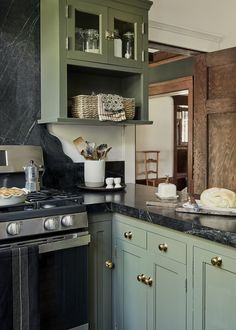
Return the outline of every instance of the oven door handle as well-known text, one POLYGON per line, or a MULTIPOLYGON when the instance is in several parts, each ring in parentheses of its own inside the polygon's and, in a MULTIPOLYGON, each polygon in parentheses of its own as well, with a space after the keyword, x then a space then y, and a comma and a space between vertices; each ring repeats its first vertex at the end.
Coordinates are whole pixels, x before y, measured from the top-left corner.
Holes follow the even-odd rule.
POLYGON ((39 247, 39 254, 41 254, 54 251, 67 249, 81 246, 88 245, 91 240, 90 234, 85 234, 87 235, 84 235, 76 237, 64 239, 53 242, 48 242, 44 244, 40 244, 39 247))

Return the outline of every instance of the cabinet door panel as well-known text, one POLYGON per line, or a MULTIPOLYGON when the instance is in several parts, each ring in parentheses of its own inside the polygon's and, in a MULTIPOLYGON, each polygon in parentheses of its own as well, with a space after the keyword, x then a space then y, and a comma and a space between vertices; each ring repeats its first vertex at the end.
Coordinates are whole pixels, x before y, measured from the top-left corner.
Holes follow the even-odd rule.
POLYGON ((147 330, 147 289, 149 289, 145 284, 137 280, 137 275, 145 274, 145 269, 144 258, 140 249, 130 244, 118 240, 117 245, 117 257, 115 269, 114 294, 115 303, 116 305, 114 319, 118 330, 147 330))
POLYGON ((111 292, 112 286, 111 282, 112 278, 112 270, 105 267, 105 261, 111 259, 111 221, 105 221, 103 222, 89 224, 89 231, 91 235, 91 242, 89 246, 89 322, 91 330, 111 330, 111 292))
POLYGON ((155 262, 153 265, 153 303, 150 302, 150 306, 154 305, 154 312, 153 310, 154 320, 154 324, 153 329, 156 330, 164 329, 165 330, 186 330, 186 267, 180 264, 176 263, 172 263, 168 260, 164 260, 164 262, 155 262))
POLYGON ((142 17, 137 15, 131 14, 126 12, 113 9, 109 9, 109 30, 117 32, 119 36, 122 41, 122 53, 121 57, 116 56, 114 46, 116 40, 109 40, 108 48, 109 54, 109 62, 117 65, 121 65, 133 67, 141 67, 142 63, 142 45, 143 41, 142 32, 142 17))
POLYGON ((194 253, 194 330, 231 330, 235 328, 236 320, 235 308, 236 290, 236 260, 234 260, 225 256, 221 256, 222 260, 222 266, 220 267, 211 265, 211 259, 217 255, 212 252, 196 248, 195 248, 194 253))
POLYGON ((107 62, 107 43, 105 39, 105 32, 107 24, 107 8, 102 6, 81 1, 73 0, 68 0, 68 8, 67 29, 68 43, 67 58, 74 59, 98 62, 107 62))

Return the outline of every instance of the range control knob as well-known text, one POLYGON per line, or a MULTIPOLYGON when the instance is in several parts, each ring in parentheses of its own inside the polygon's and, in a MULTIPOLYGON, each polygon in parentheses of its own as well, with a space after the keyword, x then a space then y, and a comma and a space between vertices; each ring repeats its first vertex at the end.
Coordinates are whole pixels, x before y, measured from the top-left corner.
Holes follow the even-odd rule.
POLYGON ((65 215, 67 216, 63 216, 61 219, 61 222, 62 226, 67 227, 72 227, 73 225, 73 219, 71 215, 65 215))
POLYGON ((55 218, 47 218, 44 222, 44 228, 47 230, 51 231, 57 229, 58 225, 58 224, 55 218))
POLYGON ((8 225, 6 230, 8 234, 12 236, 19 235, 20 233, 20 223, 14 222, 13 222, 8 225))

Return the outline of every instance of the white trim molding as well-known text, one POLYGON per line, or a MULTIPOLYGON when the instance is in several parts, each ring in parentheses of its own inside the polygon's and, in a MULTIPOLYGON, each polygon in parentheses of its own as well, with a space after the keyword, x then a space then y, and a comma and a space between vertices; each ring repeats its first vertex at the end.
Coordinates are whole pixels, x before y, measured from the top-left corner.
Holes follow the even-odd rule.
POLYGON ((223 39, 223 36, 209 33, 208 32, 198 31, 180 26, 176 26, 151 20, 149 22, 149 40, 152 41, 191 49, 209 52, 212 51, 219 50, 221 43, 223 39))

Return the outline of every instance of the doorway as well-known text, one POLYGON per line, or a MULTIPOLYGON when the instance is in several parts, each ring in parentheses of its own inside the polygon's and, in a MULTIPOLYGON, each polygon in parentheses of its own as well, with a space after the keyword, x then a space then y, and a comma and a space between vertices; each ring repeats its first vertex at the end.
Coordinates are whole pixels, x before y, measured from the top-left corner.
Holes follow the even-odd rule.
MULTIPOLYGON (((150 101, 153 97, 166 95, 173 98, 174 111, 173 114, 173 134, 172 138, 173 148, 173 158, 172 175, 167 174, 173 178, 173 182, 177 184, 177 188, 180 189, 187 185, 188 192, 193 192, 193 148, 192 144, 193 140, 192 136, 193 134, 193 79, 191 75, 187 77, 179 78, 174 80, 151 84, 149 86, 149 93, 150 101), (183 100, 185 95, 185 101, 183 100)), ((144 139, 145 133, 141 134, 142 127, 136 129, 136 141, 142 135, 144 139)), ((156 180, 156 185, 164 180, 162 176, 158 175, 158 180, 156 180)), ((136 158, 136 170, 139 165, 140 160, 136 158)), ((161 128, 162 123, 160 122, 156 124, 161 128)), ((162 158, 161 151, 160 152, 160 162, 162 158)), ((136 146, 136 151, 138 151, 138 143, 136 146)), ((146 127, 147 132, 151 128, 146 127)), ((153 135, 153 139, 155 139, 155 132, 153 135)))

